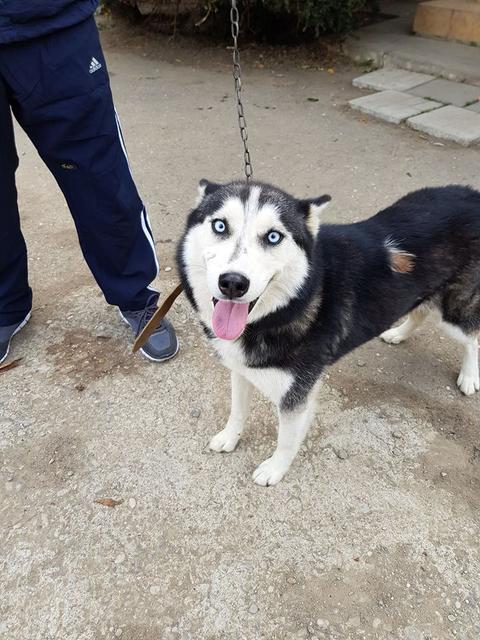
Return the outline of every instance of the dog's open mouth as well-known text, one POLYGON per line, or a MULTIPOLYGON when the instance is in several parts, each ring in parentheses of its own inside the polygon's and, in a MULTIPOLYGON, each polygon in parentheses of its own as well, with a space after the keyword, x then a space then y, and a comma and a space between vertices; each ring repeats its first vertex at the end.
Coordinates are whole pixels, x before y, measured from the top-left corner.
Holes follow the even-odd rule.
POLYGON ((235 340, 242 334, 245 329, 247 322, 248 316, 259 298, 249 303, 234 302, 230 300, 220 300, 212 298, 214 309, 212 320, 212 327, 215 334, 218 338, 225 340, 235 340))

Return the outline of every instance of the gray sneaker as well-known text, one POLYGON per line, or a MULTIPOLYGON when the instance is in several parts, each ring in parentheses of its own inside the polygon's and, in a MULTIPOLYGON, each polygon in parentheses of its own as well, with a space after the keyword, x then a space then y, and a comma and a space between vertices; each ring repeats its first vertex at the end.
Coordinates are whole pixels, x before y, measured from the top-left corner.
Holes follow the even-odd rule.
MULTIPOLYGON (((157 362, 161 362, 172 358, 178 353, 179 347, 178 341, 173 326, 168 320, 164 318, 155 332, 150 337, 145 344, 140 350, 143 355, 150 360, 157 362)), ((155 298, 155 302, 148 304, 144 309, 137 311, 120 311, 120 314, 125 323, 129 325, 134 333, 136 338, 149 321, 157 309, 157 298, 156 294, 151 298, 155 298)))
POLYGON ((31 315, 30 311, 25 318, 21 321, 12 325, 6 326, 0 326, 0 364, 7 358, 9 352, 11 340, 15 334, 19 332, 27 323, 31 315))

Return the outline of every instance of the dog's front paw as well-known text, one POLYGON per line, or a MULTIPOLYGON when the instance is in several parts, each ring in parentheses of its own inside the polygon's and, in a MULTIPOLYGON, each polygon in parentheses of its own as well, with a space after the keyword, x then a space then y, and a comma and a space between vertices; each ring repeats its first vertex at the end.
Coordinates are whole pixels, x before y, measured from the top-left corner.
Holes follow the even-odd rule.
POLYGON ((395 345, 399 344, 405 340, 406 338, 405 334, 401 331, 399 327, 395 327, 386 331, 379 336, 384 342, 395 345))
POLYGON ((465 373, 461 370, 458 378, 457 383, 459 388, 463 394, 469 396, 480 390, 480 381, 478 372, 472 374, 470 373, 465 373))
POLYGON ((275 454, 272 455, 272 456, 259 465, 254 472, 252 477, 255 483, 262 486, 272 486, 278 483, 284 476, 289 469, 290 463, 284 458, 275 454))
POLYGON ((221 431, 214 436, 210 441, 209 446, 210 449, 217 452, 232 452, 236 447, 240 438, 240 434, 237 434, 227 427, 221 431))

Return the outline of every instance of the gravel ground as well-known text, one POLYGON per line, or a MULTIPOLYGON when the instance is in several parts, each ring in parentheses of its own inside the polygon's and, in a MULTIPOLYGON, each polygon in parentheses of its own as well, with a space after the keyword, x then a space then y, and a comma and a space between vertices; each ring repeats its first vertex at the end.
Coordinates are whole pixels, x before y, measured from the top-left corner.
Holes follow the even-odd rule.
MULTIPOLYGON (((166 640, 349 639, 416 640, 478 639, 480 632, 479 575, 480 397, 464 399, 455 388, 461 350, 428 322, 408 343, 394 348, 374 340, 330 369, 322 389, 316 423, 285 480, 274 488, 262 489, 251 482, 252 469, 272 451, 275 435, 273 410, 264 399, 257 396, 248 431, 235 454, 212 454, 206 448, 210 436, 223 426, 229 411, 228 375, 209 350, 184 299, 180 299, 171 312, 181 340, 181 352, 172 363, 157 366, 131 354, 129 332, 103 300, 82 259, 70 217, 58 189, 22 132, 18 132, 20 201, 35 297, 33 319, 15 341, 11 357, 23 359, 18 367, 0 374, 0 591, 0 636, 10 640, 166 640), (116 507, 99 504, 97 498, 120 501, 116 507)), ((375 121, 348 110, 346 102, 361 93, 350 85, 360 70, 298 50, 277 57, 256 47, 246 55, 245 92, 255 174, 303 197, 329 192, 334 199, 325 219, 347 221, 363 218, 414 188, 456 182, 479 187, 479 150, 436 143, 412 131, 375 121)), ((103 34, 114 90, 136 179, 150 211, 162 267, 158 285, 165 293, 175 284, 174 249, 201 176, 224 181, 241 174, 241 154, 235 119, 228 51, 185 41, 148 44, 142 34, 116 27, 103 34)))

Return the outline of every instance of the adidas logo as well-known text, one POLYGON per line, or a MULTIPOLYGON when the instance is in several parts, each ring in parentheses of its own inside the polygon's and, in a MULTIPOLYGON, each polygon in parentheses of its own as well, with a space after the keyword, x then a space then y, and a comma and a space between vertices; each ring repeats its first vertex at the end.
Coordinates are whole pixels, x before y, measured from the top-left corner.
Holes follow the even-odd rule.
POLYGON ((102 64, 94 57, 92 57, 89 68, 89 73, 92 74, 102 68, 102 64))

